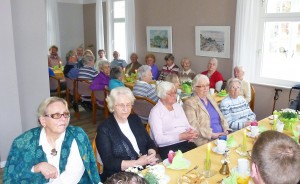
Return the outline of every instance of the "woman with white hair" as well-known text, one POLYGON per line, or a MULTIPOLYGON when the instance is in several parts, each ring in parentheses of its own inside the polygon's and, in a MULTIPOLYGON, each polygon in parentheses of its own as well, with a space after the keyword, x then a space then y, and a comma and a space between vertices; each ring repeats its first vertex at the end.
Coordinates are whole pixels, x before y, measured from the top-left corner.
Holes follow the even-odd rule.
POLYGON ((223 78, 222 74, 218 71, 217 72, 218 60, 215 58, 210 58, 209 62, 208 63, 208 70, 201 73, 201 74, 205 75, 209 78, 210 84, 210 86, 208 87, 212 88, 217 89, 215 90, 220 91, 222 87, 224 79, 223 78))
POLYGON ((147 65, 142 65, 138 70, 138 79, 135 84, 133 88, 133 94, 137 96, 141 96, 146 97, 150 99, 155 102, 159 101, 158 100, 158 97, 157 97, 155 88, 150 84, 149 84, 152 80, 152 76, 151 67, 147 65))
POLYGON ((161 157, 163 159, 167 158, 167 155, 170 150, 176 151, 180 149, 183 153, 197 147, 193 142, 198 137, 198 133, 191 127, 185 114, 180 104, 176 103, 176 98, 177 92, 175 86, 171 83, 166 81, 162 81, 157 87, 157 94, 160 99, 156 105, 152 109, 149 116, 149 121, 151 129, 151 132, 155 141, 158 146, 158 150, 161 157))
POLYGON ((245 127, 250 126, 251 122, 256 120, 256 116, 252 111, 249 106, 247 101, 241 96, 239 96, 239 94, 241 86, 241 81, 236 78, 232 78, 228 80, 227 91, 229 92, 229 96, 222 100, 220 104, 220 109, 222 113, 226 119, 228 123, 230 128, 234 130, 238 130, 245 127))
POLYGON ((239 79, 241 82, 241 89, 239 95, 243 96, 246 100, 249 103, 251 100, 251 96, 250 83, 248 81, 244 80, 244 68, 241 66, 237 66, 235 67, 234 68, 234 77, 239 79))
POLYGON ((218 107, 217 103, 214 100, 209 94, 209 80, 207 76, 198 73, 192 82, 193 91, 194 95, 186 100, 183 106, 185 112, 190 124, 196 129, 199 135, 198 139, 195 140, 195 143, 199 146, 205 144, 211 140, 216 139, 222 136, 226 136, 228 133, 228 125, 225 120, 221 112, 218 107))
POLYGON ((125 170, 130 167, 137 166, 154 165, 158 159, 156 157, 156 147, 146 130, 140 119, 137 115, 131 114, 131 110, 135 99, 130 89, 126 87, 117 87, 112 90, 107 98, 108 107, 112 115, 101 124, 99 126, 97 130, 96 142, 97 148, 104 165, 103 172, 101 179, 103 182, 113 174, 125 170))
POLYGON ((95 90, 103 90, 106 88, 104 87, 109 85, 110 75, 110 63, 107 61, 103 61, 101 62, 100 62, 98 67, 100 71, 100 72, 95 78, 90 86, 90 89, 95 90))

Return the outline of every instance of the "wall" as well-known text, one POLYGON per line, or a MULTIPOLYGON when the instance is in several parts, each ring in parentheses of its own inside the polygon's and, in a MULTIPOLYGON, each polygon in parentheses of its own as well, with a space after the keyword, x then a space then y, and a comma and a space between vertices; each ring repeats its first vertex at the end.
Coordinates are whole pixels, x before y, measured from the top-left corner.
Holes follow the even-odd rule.
POLYGON ((47 67, 46 17, 45 2, 38 0, 33 0, 29 3, 24 1, 12 0, 4 0, 1 5, 0 10, 0 16, 6 18, 2 20, 2 25, 4 25, 0 31, 0 42, 6 44, 1 44, 0 49, 0 54, 5 60, 5 67, 0 67, 0 76, 2 77, 0 98, 1 102, 0 109, 0 147, 1 167, 3 167, 9 151, 12 142, 15 137, 25 131, 38 125, 36 115, 36 110, 41 100, 49 96, 49 83, 47 67))
POLYGON ((65 59, 66 54, 69 50, 74 49, 74 50, 82 44, 84 44, 84 37, 83 10, 83 5, 81 4, 77 4, 58 2, 59 27, 60 31, 60 42, 61 48, 59 48, 59 53, 64 63, 66 62, 65 59))
POLYGON ((87 49, 91 49, 97 59, 98 56, 97 53, 96 33, 96 4, 94 3, 92 4, 84 4, 83 7, 83 11, 84 29, 84 34, 85 48, 87 49))
MULTIPOLYGON (((144 63, 144 57, 147 52, 146 43, 146 26, 172 26, 173 40, 173 52, 176 64, 179 65, 182 58, 187 57, 191 59, 192 63, 192 68, 197 72, 203 72, 207 67, 208 57, 195 56, 195 26, 230 26, 231 30, 231 48, 233 47, 234 38, 235 20, 236 0, 229 0, 225 1, 215 0, 188 0, 190 1, 174 0, 171 2, 167 0, 150 0, 152 1, 143 0, 139 1, 135 1, 136 19, 136 42, 137 52, 140 56, 140 62, 144 63)), ((232 61, 232 56, 233 50, 231 49, 231 57, 230 59, 219 58, 219 65, 218 70, 222 73, 225 78, 229 78, 231 75, 232 61)), ((162 67, 165 62, 164 59, 165 54, 161 53, 156 53, 158 67, 162 67)))

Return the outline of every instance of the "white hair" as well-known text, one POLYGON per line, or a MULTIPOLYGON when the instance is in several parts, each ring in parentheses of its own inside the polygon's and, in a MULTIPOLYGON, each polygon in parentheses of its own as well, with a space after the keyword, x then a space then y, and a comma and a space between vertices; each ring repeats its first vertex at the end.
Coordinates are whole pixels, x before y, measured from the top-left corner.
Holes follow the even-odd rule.
POLYGON ((199 82, 200 81, 204 81, 208 83, 209 84, 210 83, 209 78, 205 75, 201 74, 197 74, 193 80, 192 83, 193 91, 195 88, 195 86, 197 86, 199 82))
POLYGON ((142 79, 146 74, 148 71, 151 71, 151 66, 147 65, 142 65, 142 66, 138 68, 138 79, 141 80, 142 80, 142 79))
POLYGON ((238 78, 230 78, 227 82, 227 91, 229 91, 231 89, 233 81, 234 82, 238 82, 240 87, 241 87, 242 83, 241 82, 238 78))
POLYGON ((107 96, 106 100, 108 104, 108 108, 111 113, 114 112, 114 106, 116 102, 117 102, 120 97, 120 95, 124 95, 128 97, 126 98, 129 98, 132 104, 132 106, 135 100, 135 98, 132 92, 129 88, 125 87, 121 86, 123 87, 117 87, 110 91, 110 95, 108 96, 107 96))
POLYGON ((159 84, 157 87, 157 95, 160 99, 164 99, 169 91, 173 89, 175 89, 175 87, 173 83, 165 81, 164 81, 160 83, 159 84))

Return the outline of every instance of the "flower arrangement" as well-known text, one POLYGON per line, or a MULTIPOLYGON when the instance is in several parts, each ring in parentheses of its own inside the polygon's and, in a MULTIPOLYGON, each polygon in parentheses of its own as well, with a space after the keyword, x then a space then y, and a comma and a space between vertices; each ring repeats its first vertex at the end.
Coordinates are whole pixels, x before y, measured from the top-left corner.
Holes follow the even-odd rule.
POLYGON ((282 121, 284 124, 284 129, 287 130, 292 130, 296 122, 297 124, 298 120, 298 112, 296 110, 287 108, 285 109, 283 109, 279 111, 274 111, 273 115, 274 114, 277 114, 280 121, 282 121))
POLYGON ((164 179, 165 173, 163 168, 163 172, 161 168, 161 167, 164 168, 164 166, 159 166, 157 165, 153 166, 147 166, 145 170, 144 171, 142 166, 130 167, 124 171, 128 172, 132 172, 137 174, 145 179, 148 183, 155 184, 164 183, 164 179))

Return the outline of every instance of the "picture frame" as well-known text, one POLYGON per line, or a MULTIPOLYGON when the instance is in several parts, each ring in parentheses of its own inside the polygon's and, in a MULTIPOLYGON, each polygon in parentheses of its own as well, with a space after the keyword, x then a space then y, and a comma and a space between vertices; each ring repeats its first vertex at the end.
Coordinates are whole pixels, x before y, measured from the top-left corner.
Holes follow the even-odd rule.
POLYGON ((195 43, 196 55, 199 56, 217 57, 220 58, 230 58, 230 26, 196 26, 195 29, 195 43))
POLYGON ((147 51, 150 52, 173 53, 172 52, 172 27, 170 26, 148 26, 146 27, 147 39, 147 51))

